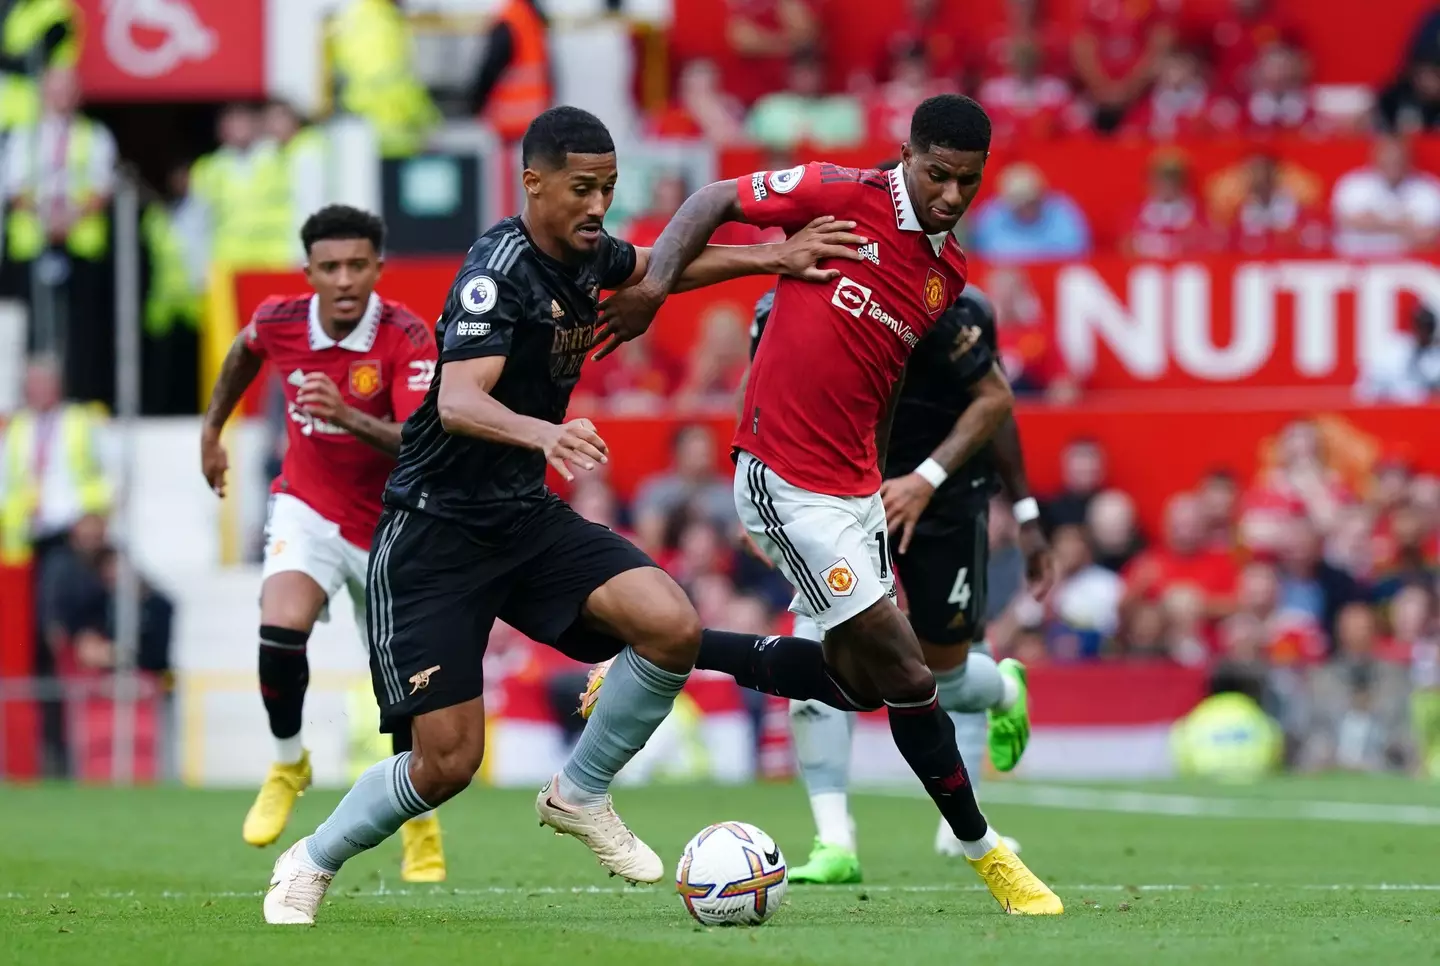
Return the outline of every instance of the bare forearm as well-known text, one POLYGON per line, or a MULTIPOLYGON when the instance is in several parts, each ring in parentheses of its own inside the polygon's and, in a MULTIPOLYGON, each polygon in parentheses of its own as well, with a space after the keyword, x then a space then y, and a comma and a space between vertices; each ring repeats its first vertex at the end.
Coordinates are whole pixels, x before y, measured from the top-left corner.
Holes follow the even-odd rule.
POLYGON ((784 270, 781 258, 783 247, 777 244, 743 246, 727 246, 707 245, 695 259, 685 266, 676 283, 673 292, 683 292, 701 288, 744 276, 782 274, 784 270))
POLYGON ((979 450, 995 433, 1012 411, 1013 399, 1007 388, 1004 392, 992 391, 979 394, 958 420, 944 441, 932 452, 931 457, 952 475, 979 450))
POLYGON ((706 249, 708 240, 722 223, 737 217, 733 182, 717 182, 699 190, 687 200, 675 214, 651 250, 644 283, 668 294, 674 291, 683 273, 706 249))
POLYGON ((245 346, 242 335, 235 340, 225 359, 214 387, 202 424, 204 432, 218 435, 262 367, 264 361, 245 346))
POLYGON ((1012 503, 1031 497, 1018 428, 1013 409, 1000 425, 992 440, 997 470, 1004 490, 1012 503))
POLYGON ((338 425, 363 442, 375 449, 392 456, 398 456, 400 449, 403 424, 378 418, 353 408, 347 408, 336 421, 338 425))
POLYGON ((544 424, 540 420, 515 413, 479 387, 449 394, 442 392, 438 404, 440 420, 444 429, 450 433, 528 449, 541 449, 542 441, 539 431, 544 424))

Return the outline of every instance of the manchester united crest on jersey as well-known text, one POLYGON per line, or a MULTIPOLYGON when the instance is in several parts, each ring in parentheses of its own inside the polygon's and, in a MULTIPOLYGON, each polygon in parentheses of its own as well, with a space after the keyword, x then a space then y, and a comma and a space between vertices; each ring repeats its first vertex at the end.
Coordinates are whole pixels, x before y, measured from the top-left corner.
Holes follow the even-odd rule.
POLYGON ((937 315, 946 305, 946 283, 944 277, 933 268, 928 270, 924 284, 923 297, 925 308, 930 315, 937 315))
POLYGON ((374 397, 383 387, 381 371, 381 364, 379 360, 364 360, 350 364, 349 375, 349 382, 351 394, 360 400, 367 400, 374 397))

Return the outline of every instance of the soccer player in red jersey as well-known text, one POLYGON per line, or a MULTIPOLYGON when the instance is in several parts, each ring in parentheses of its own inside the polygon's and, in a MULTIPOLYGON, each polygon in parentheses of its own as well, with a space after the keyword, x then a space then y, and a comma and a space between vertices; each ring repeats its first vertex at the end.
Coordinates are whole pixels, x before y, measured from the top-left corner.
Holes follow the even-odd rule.
MULTIPOLYGON (((977 102, 957 94, 928 98, 915 111, 900 167, 887 173, 816 163, 709 185, 686 201, 654 246, 645 279, 607 304, 608 348, 646 330, 657 308, 721 221, 738 220, 797 231, 819 212, 842 211, 865 239, 859 262, 844 262, 840 278, 822 284, 779 281, 769 328, 753 363, 734 444, 737 460, 735 495, 740 518, 757 544, 799 590, 791 610, 814 621, 825 635, 822 649, 802 640, 705 631, 697 667, 727 672, 746 687, 798 700, 819 700, 846 711, 886 708, 896 745, 937 805, 992 893, 1009 913, 1060 914, 1063 904, 998 837, 979 810, 950 720, 938 702, 936 681, 913 630, 895 603, 885 507, 880 492, 891 415, 909 352, 949 307, 966 284, 966 261, 951 233, 979 191, 990 142, 990 120, 977 102)), ((1009 386, 983 342, 972 347, 975 392, 995 395, 1003 404, 969 407, 942 448, 918 470, 938 485, 976 452, 1011 412, 1009 386)), ((908 540, 913 518, 898 517, 908 540)))
MULTIPOLYGON (((346 206, 330 206, 311 215, 300 232, 307 256, 305 273, 314 293, 266 299, 231 346, 204 418, 201 444, 203 473, 213 489, 223 497, 228 461, 220 431, 267 360, 284 379, 288 445, 280 475, 272 483, 260 603, 259 670, 261 693, 276 743, 276 758, 243 825, 243 839, 251 845, 268 846, 282 834, 296 798, 311 782, 311 765, 301 737, 302 710, 309 677, 306 643, 316 621, 328 619, 328 603, 344 586, 349 592, 359 628, 365 628, 365 582, 370 544, 381 509, 381 494, 399 448, 402 424, 423 400, 435 369, 437 353, 429 328, 403 305, 381 298, 374 290, 383 266, 384 223, 372 214, 346 206)), ((438 822, 431 812, 405 825, 402 876, 406 881, 441 881, 446 876, 438 822)), ((396 753, 409 749, 410 729, 395 731, 396 753)))

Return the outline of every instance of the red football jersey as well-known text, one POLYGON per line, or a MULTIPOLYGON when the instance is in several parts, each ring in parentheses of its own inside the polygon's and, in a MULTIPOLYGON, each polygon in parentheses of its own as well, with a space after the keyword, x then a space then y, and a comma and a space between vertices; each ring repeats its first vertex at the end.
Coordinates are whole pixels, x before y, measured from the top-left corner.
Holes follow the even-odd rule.
POLYGON ((856 232, 868 238, 861 261, 829 261, 821 266, 842 271, 840 279, 822 285, 781 277, 767 331, 753 362, 734 446, 753 454, 791 484, 814 492, 842 496, 868 496, 877 492, 881 481, 875 444, 875 431, 912 349, 960 294, 968 277, 965 257, 950 232, 927 235, 918 221, 899 169, 888 172, 843 168, 829 163, 813 163, 783 171, 761 172, 738 179, 739 204, 749 222, 796 232, 817 216, 832 215, 857 222, 856 232))
POLYGON ((288 446, 280 474, 272 483, 271 491, 295 496, 338 527, 343 538, 368 550, 381 509, 381 496, 394 459, 350 435, 347 431, 301 410, 295 401, 306 374, 321 371, 337 385, 346 404, 375 417, 402 422, 419 406, 429 388, 438 356, 430 329, 406 307, 372 294, 367 310, 355 329, 337 344, 324 332, 318 317, 318 296, 273 297, 260 304, 245 332, 247 348, 273 364, 283 384, 288 416, 287 430, 288 446))

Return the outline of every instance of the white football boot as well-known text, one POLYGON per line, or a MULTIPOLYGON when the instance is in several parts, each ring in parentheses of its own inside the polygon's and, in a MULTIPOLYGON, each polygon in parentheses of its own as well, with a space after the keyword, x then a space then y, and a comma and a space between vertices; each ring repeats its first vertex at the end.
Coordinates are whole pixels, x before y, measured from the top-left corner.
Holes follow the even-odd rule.
POLYGON ((317 911, 335 875, 318 868, 310 860, 306 851, 306 839, 301 839, 280 855, 273 868, 269 891, 265 895, 263 905, 266 922, 270 924, 293 925, 313 925, 317 911))
MULTIPOLYGON (((960 840, 954 834, 948 823, 942 817, 936 834, 934 846, 936 853, 942 856, 964 858, 963 847, 960 840)), ((1015 839, 1001 835, 1001 841, 1012 851, 1018 855, 1021 850, 1020 843, 1015 839)))
POLYGON ((661 858, 628 828, 615 811, 609 794, 598 806, 580 806, 567 803, 558 795, 558 774, 540 790, 536 800, 536 810, 542 826, 550 826, 558 835, 569 834, 582 841, 595 855, 600 864, 614 876, 619 876, 633 883, 654 883, 664 877, 666 870, 661 858))

